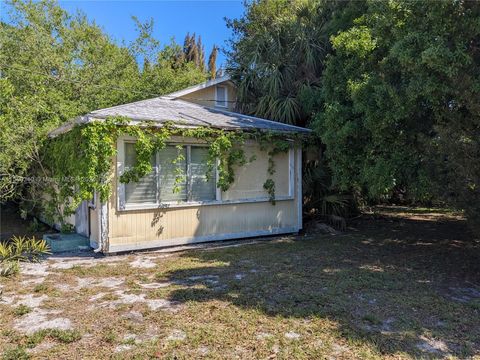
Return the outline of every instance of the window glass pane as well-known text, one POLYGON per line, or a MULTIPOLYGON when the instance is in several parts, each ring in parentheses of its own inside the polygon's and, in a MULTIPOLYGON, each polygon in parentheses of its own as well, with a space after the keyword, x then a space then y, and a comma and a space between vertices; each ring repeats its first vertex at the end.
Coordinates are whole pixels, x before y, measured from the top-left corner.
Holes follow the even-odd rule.
MULTIPOLYGON (((156 203, 156 194, 157 184, 155 174, 155 155, 153 155, 151 161, 152 166, 153 168, 151 173, 143 177, 137 182, 132 182, 125 184, 125 203, 156 203)), ((136 163, 135 143, 125 143, 125 170, 131 169, 136 163)))
POLYGON ((164 149, 160 150, 159 155, 160 198, 160 202, 177 201, 187 201, 186 175, 186 160, 187 156, 185 147, 179 149, 175 146, 166 146, 164 149), (182 175, 183 178, 181 183, 177 183, 177 187, 181 187, 179 192, 174 192, 175 185, 175 181, 177 174, 182 175), (183 159, 177 161, 179 155, 183 156, 183 159))
POLYGON ((208 168, 207 164, 208 154, 208 147, 199 147, 191 146, 191 161, 190 165, 191 181, 191 200, 196 201, 215 200, 216 197, 215 180, 214 176, 209 176, 207 181, 206 175, 208 168))
POLYGON ((226 106, 226 89, 225 87, 217 86, 216 89, 216 102, 217 106, 226 106))

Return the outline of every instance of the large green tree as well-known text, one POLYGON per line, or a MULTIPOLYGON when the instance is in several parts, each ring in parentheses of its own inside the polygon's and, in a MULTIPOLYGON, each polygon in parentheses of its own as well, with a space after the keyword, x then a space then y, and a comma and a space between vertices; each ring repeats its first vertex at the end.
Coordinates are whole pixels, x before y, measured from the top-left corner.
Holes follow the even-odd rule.
POLYGON ((328 59, 322 83, 324 106, 317 116, 315 126, 327 149, 326 153, 333 170, 335 182, 344 189, 356 189, 372 199, 387 198, 398 192, 413 199, 428 198, 439 194, 465 210, 471 219, 480 218, 480 168, 478 158, 480 154, 480 114, 479 109, 480 87, 480 2, 451 0, 438 2, 411 2, 405 1, 369 2, 365 13, 354 21, 354 25, 332 37, 334 52, 328 59))
POLYGON ((70 119, 93 110, 168 93, 205 80, 207 75, 204 71, 186 61, 178 61, 177 55, 181 48, 174 42, 161 48, 152 35, 153 21, 142 24, 135 20, 139 31, 138 38, 128 46, 119 46, 96 25, 81 14, 71 15, 61 8, 55 1, 49 0, 40 1, 14 0, 2 4, 2 10, 8 14, 0 24, 0 201, 22 198, 23 192, 33 184, 24 177, 43 174, 42 151, 48 132, 70 119), (143 67, 138 66, 138 58, 144 59, 143 67))
POLYGON ((363 6, 363 2, 303 0, 261 0, 247 4, 244 16, 238 19, 229 20, 228 25, 233 32, 227 70, 238 85, 238 103, 241 111, 277 121, 303 126, 307 125, 314 109, 318 108, 318 89, 321 84, 321 78, 324 67, 324 61, 331 48, 329 37, 350 22, 354 14, 358 14, 363 6))

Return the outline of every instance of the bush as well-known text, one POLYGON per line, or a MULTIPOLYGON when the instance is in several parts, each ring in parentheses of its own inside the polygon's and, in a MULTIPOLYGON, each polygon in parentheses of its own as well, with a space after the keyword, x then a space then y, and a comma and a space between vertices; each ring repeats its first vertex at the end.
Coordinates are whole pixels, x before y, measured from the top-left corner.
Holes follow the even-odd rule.
POLYGON ((39 240, 34 237, 30 238, 23 236, 14 236, 11 240, 5 243, 0 243, 0 262, 9 261, 37 261, 43 255, 50 254, 50 250, 45 240, 39 240))
POLYGON ((19 273, 19 261, 25 262, 38 261, 41 256, 51 253, 48 244, 43 240, 39 240, 34 237, 28 238, 24 236, 20 237, 14 236, 9 242, 0 242, 0 276, 10 276, 19 273))

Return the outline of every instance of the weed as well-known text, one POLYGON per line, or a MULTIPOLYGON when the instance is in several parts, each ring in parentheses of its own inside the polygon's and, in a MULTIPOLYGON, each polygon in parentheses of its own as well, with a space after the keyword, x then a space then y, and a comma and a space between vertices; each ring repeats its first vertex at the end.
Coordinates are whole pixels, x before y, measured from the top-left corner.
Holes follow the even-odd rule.
POLYGON ((44 329, 36 332, 28 337, 27 342, 27 346, 30 348, 34 347, 40 343, 46 338, 50 338, 63 343, 67 344, 80 340, 81 336, 80 332, 73 330, 51 329, 44 329))
POLYGON ((16 316, 22 316, 26 314, 31 312, 32 310, 31 308, 23 304, 22 304, 15 308, 14 312, 16 316))
POLYGON ((42 292, 46 292, 48 290, 48 286, 47 285, 42 283, 43 284, 39 284, 35 286, 33 290, 37 293, 42 292))
POLYGON ((2 360, 26 360, 31 358, 25 350, 24 347, 18 346, 18 347, 5 350, 3 354, 2 355, 2 360))
POLYGON ((117 335, 116 334, 112 329, 109 329, 104 333, 103 340, 108 343, 113 344, 115 343, 117 339, 117 335))

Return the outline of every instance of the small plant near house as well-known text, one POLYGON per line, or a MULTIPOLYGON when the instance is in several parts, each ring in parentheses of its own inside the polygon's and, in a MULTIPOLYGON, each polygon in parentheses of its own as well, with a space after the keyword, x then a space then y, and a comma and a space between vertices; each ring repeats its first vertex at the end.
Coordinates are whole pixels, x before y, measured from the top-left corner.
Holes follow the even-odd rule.
POLYGON ((47 244, 44 240, 39 240, 34 237, 30 238, 23 236, 14 236, 9 241, 0 243, 0 276, 10 276, 19 273, 19 262, 31 262, 38 261, 40 257, 50 253, 50 250, 47 244))

